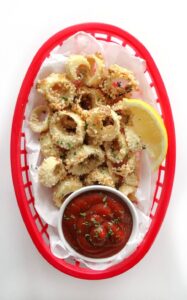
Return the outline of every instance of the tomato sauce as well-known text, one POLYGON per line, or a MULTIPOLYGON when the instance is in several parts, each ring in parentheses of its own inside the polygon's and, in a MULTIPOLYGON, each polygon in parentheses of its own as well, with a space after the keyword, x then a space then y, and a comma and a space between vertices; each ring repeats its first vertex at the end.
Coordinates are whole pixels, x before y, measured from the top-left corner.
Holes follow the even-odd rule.
POLYGON ((133 225, 132 216, 128 207, 121 199, 111 193, 100 191, 95 191, 93 192, 88 192, 77 197, 70 202, 65 209, 62 221, 62 229, 66 240, 76 251, 85 256, 95 258, 105 258, 116 254, 125 246, 131 234, 133 225))

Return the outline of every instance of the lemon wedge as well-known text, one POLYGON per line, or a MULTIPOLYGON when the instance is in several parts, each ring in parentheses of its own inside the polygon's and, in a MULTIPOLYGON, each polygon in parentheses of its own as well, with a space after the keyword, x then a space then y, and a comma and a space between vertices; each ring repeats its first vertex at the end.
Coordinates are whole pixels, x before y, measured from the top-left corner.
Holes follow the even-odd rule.
POLYGON ((158 169, 165 157, 167 152, 168 145, 168 141, 167 132, 164 124, 162 119, 156 110, 151 106, 142 100, 138 99, 124 99, 124 103, 127 108, 132 112, 132 119, 133 127, 135 131, 139 136, 142 142, 145 146, 151 159, 152 168, 154 171, 158 169))

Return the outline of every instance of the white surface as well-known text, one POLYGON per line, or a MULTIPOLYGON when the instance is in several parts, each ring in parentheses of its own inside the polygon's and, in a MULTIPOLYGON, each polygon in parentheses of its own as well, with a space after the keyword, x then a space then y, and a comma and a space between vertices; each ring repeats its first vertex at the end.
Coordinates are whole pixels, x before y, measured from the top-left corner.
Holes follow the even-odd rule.
POLYGON ((185 44, 187 23, 186 16, 185 0, 171 1, 117 1, 112 2, 93 1, 94 5, 86 1, 13 1, 5 1, 0 3, 0 30, 1 34, 0 61, 0 161, 1 165, 0 172, 1 183, 0 190, 1 199, 0 220, 0 239, 1 243, 0 252, 0 300, 61 299, 68 300, 76 299, 86 300, 105 299, 160 300, 187 299, 187 261, 186 257, 187 249, 187 236, 186 232, 187 224, 186 178, 187 162, 187 148, 186 119, 187 101, 185 95, 187 60, 186 61, 187 44, 185 44), (72 278, 59 272, 44 261, 33 245, 24 225, 18 209, 12 185, 9 155, 9 145, 12 115, 16 99, 21 83, 31 59, 41 44, 52 34, 69 25, 87 21, 97 21, 109 23, 122 27, 137 37, 142 41, 152 54, 163 77, 170 99, 174 115, 177 138, 177 166, 174 186, 170 204, 164 222, 155 242, 150 251, 141 262, 128 272, 114 278, 100 281, 85 281, 72 278))

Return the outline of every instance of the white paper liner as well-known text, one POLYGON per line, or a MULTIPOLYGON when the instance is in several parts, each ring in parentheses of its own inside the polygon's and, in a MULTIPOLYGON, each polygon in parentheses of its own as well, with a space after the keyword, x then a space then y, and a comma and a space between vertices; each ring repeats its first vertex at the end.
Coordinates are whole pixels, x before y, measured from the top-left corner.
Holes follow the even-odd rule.
MULTIPOLYGON (((64 72, 64 64, 70 54, 92 54, 96 52, 101 52, 105 59, 106 66, 116 63, 133 71, 140 85, 140 91, 132 96, 142 99, 156 108, 156 103, 151 89, 144 74, 146 67, 145 61, 132 55, 126 48, 111 42, 98 41, 92 36, 84 32, 80 32, 67 39, 62 45, 55 48, 51 53, 49 57, 45 59, 35 79, 34 85, 30 92, 25 114, 26 120, 24 124, 24 130, 26 138, 27 160, 29 167, 29 175, 32 182, 33 193, 35 200, 35 208, 42 219, 49 225, 48 229, 51 251, 56 257, 64 259, 70 257, 71 253, 65 248, 58 235, 57 226, 58 214, 59 210, 52 204, 52 193, 51 189, 43 187, 38 180, 38 173, 37 169, 41 162, 40 146, 38 140, 38 134, 33 133, 28 125, 29 116, 33 108, 44 101, 43 97, 36 92, 35 85, 37 80, 45 77, 53 72, 64 72)), ((79 257, 74 257, 88 267, 95 270, 103 270, 121 261, 132 253, 142 241, 149 227, 151 221, 149 215, 151 207, 157 174, 151 172, 149 159, 145 150, 141 155, 140 182, 136 195, 139 200, 138 208, 136 207, 139 219, 139 231, 136 237, 133 241, 127 243, 123 251, 112 261, 105 263, 92 263, 80 260, 79 257)))

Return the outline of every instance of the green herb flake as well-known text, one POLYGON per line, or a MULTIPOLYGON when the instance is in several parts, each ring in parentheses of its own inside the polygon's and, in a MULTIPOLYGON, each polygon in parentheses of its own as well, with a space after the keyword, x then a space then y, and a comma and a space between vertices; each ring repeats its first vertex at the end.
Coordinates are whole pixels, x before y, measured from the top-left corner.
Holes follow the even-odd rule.
POLYGON ((86 213, 84 212, 80 212, 80 216, 85 217, 86 217, 86 213))
POLYGON ((67 143, 67 146, 70 150, 72 146, 72 144, 68 143, 67 143))
POLYGON ((110 228, 107 234, 108 237, 112 236, 114 234, 111 228, 110 228))
POLYGON ((63 96, 62 95, 61 100, 67 101, 69 99, 67 97, 63 96))
POLYGON ((85 124, 84 128, 86 131, 88 127, 88 123, 86 121, 85 124))
POLYGON ((97 231, 94 236, 96 238, 98 238, 99 237, 99 233, 97 231))
POLYGON ((115 224, 118 224, 120 220, 119 218, 115 218, 115 220, 114 218, 112 222, 115 224))
POLYGON ((86 220, 83 224, 87 226, 89 226, 91 224, 87 221, 86 220))

